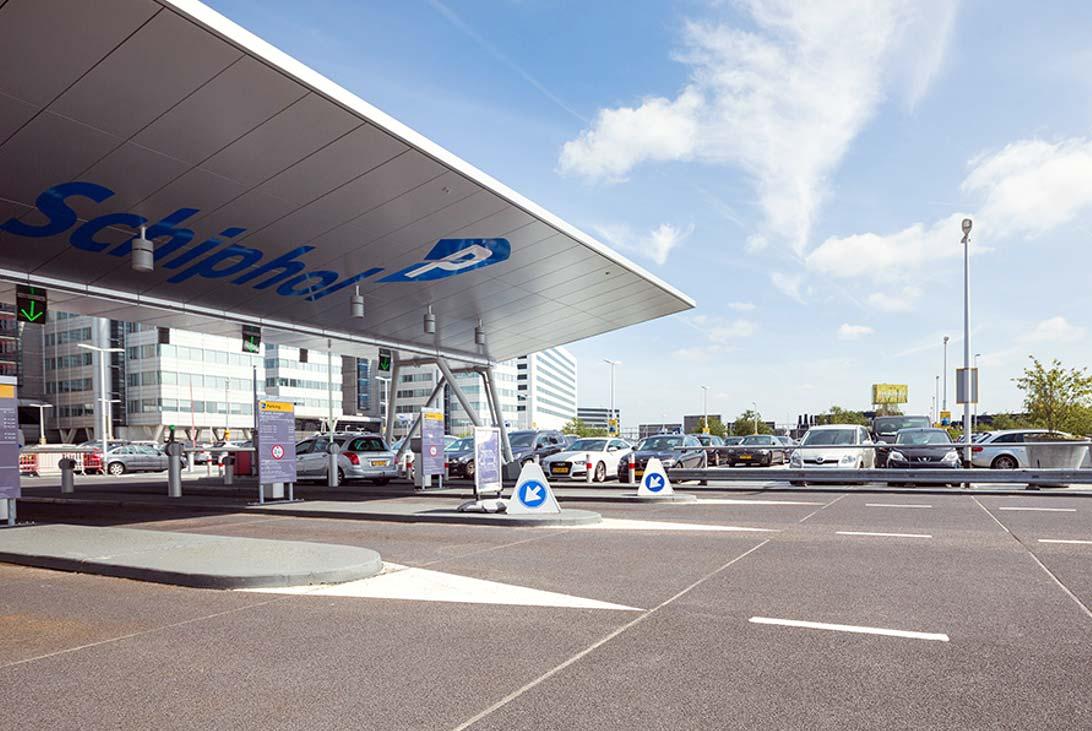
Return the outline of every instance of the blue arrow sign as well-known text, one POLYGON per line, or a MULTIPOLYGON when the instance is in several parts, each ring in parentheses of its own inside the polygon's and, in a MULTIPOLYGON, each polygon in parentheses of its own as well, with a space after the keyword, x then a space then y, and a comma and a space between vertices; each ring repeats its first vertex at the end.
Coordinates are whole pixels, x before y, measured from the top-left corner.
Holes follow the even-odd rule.
POLYGON ((544 485, 536 481, 528 481, 520 485, 517 496, 520 502, 528 508, 536 508, 542 505, 546 501, 547 491, 544 485))
POLYGON ((656 493, 662 490, 665 485, 665 479, 662 475, 654 473, 649 473, 644 478, 644 486, 650 491, 656 493))

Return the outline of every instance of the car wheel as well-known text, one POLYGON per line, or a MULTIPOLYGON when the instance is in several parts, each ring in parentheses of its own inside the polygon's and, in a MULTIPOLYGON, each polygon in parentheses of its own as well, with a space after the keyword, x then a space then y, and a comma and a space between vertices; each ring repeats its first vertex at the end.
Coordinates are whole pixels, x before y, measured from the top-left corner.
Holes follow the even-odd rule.
POLYGON ((475 475, 475 462, 475 460, 468 461, 464 467, 464 474, 467 479, 474 479, 475 475))
POLYGON ((594 482, 606 482, 606 468, 605 463, 599 462, 596 466, 594 474, 594 482))
POLYGON ((713 459, 713 466, 718 467, 720 466, 720 460, 721 462, 720 456, 719 454, 714 452, 713 459))
POLYGON ((114 462, 109 464, 107 468, 110 475, 115 476, 120 476, 126 472, 126 468, 124 464, 120 462, 114 462))
POLYGON ((337 479, 338 485, 343 485, 345 482, 345 475, 343 469, 339 468, 337 470, 337 479))
POLYGON ((1018 468, 1018 463, 1016 459, 1009 455, 1002 455, 994 459, 990 466, 993 469, 1009 470, 1018 468))

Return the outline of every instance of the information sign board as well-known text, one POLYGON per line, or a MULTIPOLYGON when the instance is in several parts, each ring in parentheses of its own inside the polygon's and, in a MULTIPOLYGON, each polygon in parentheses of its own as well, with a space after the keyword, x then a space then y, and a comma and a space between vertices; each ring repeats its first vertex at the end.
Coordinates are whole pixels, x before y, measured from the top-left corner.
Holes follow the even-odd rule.
POLYGON ((421 429, 422 475, 443 475, 445 458, 444 451, 444 411, 424 408, 421 412, 421 429))
POLYGON ((259 483, 263 485, 278 483, 293 483, 297 480, 295 441, 295 425, 294 408, 293 403, 261 400, 258 404, 258 451, 259 483))
POLYGON ((10 377, 2 377, 0 381, 0 499, 15 499, 21 496, 19 464, 19 426, 15 379, 10 377))
POLYGON ((499 493, 502 489, 502 465, 500 432, 498 428, 492 427, 475 427, 474 432, 475 460, 475 488, 477 495, 486 492, 495 492, 499 493))

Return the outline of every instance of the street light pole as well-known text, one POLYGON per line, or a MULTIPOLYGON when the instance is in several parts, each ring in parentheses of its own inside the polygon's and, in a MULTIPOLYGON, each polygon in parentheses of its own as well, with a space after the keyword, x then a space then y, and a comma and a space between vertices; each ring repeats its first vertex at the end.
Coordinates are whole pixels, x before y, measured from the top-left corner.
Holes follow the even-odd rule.
POLYGON ((971 414, 970 371, 971 361, 970 334, 970 295, 969 250, 969 237, 973 221, 969 218, 965 218, 962 223, 964 254, 964 357, 963 372, 964 412, 963 422, 964 442, 964 464, 969 466, 970 458, 971 426, 970 422, 971 414))
POLYGON ((703 391, 703 433, 707 434, 710 433, 708 421, 708 410, 707 405, 708 385, 701 385, 700 387, 703 391))
POLYGON ((758 435, 758 410, 757 403, 753 401, 752 405, 754 409, 753 414, 754 412, 754 424, 753 433, 758 435))
MULTIPOLYGON (((973 406, 972 421, 972 433, 977 426, 977 411, 978 399, 976 398, 973 406)), ((974 371, 977 380, 978 360, 981 354, 976 352, 974 355, 974 371)))
POLYGON ((610 366, 610 394, 608 424, 608 432, 613 436, 620 433, 619 425, 617 415, 615 408, 615 366, 621 365, 622 361, 607 359, 603 361, 610 366), (614 419, 614 425, 612 428, 609 421, 614 419))
POLYGON ((77 347, 93 351, 99 353, 100 369, 100 389, 101 393, 100 400, 101 407, 100 412, 101 417, 100 422, 101 426, 100 437, 102 448, 103 474, 105 474, 106 464, 106 457, 108 449, 107 424, 107 411, 109 403, 106 380, 106 353, 125 352, 123 348, 104 348, 84 343, 78 343, 77 347))
POLYGON ((944 336, 943 341, 943 398, 942 411, 947 411, 947 348, 949 340, 949 336, 944 336))
POLYGON ((40 403, 36 405, 39 410, 39 421, 40 429, 39 444, 44 445, 47 443, 44 426, 44 410, 47 408, 53 408, 52 404, 44 403, 40 403))
POLYGON ((940 377, 938 374, 935 378, 934 414, 935 416, 934 424, 939 424, 940 422, 939 408, 940 402, 940 377))

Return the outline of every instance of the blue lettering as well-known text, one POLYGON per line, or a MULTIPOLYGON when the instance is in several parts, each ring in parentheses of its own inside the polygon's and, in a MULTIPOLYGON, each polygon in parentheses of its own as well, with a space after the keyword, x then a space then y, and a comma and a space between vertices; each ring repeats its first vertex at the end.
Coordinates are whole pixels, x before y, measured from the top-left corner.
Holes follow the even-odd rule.
POLYGON ((67 198, 77 196, 88 198, 99 204, 115 194, 110 189, 91 183, 75 181, 51 187, 38 196, 36 203, 37 210, 48 218, 48 223, 40 226, 29 225, 15 218, 10 219, 0 226, 0 230, 19 236, 38 238, 53 236, 61 233, 73 225, 77 219, 77 215, 65 202, 67 198))
POLYGON ((261 251, 239 245, 233 245, 211 255, 189 268, 166 280, 172 283, 179 283, 197 275, 207 278, 220 278, 236 274, 260 261, 263 256, 261 251), (218 269, 217 265, 227 262, 233 259, 238 259, 233 263, 218 269))
POLYGON ((300 296, 310 294, 330 285, 338 280, 339 275, 335 272, 322 270, 300 275, 284 283, 276 290, 278 295, 287 296, 300 296), (323 280, 319 282, 300 289, 295 288, 300 284, 306 282, 313 278, 323 280))
POLYGON ((254 285, 254 289, 267 289, 284 278, 298 275, 304 268, 304 263, 295 259, 296 257, 313 250, 314 246, 300 246, 233 280, 232 283, 237 285, 242 284, 279 269, 281 273, 270 277, 261 283, 254 285))
POLYGON ((348 278, 339 283, 308 297, 308 301, 316 301, 332 293, 345 288, 382 271, 384 268, 378 267, 370 269, 348 278))
POLYGON ((144 217, 129 213, 114 213, 99 217, 87 222, 75 230, 70 237, 70 243, 77 248, 93 252, 101 252, 113 242, 101 242, 94 239, 95 235, 104 229, 116 225, 122 225, 133 230, 147 222, 144 217))
POLYGON ((382 282, 434 281, 470 271, 504 261, 510 257, 510 243, 505 238, 494 239, 443 239, 437 242, 424 261, 413 265, 381 279, 382 282))
MULTIPOLYGON (((194 238, 194 232, 188 229, 176 228, 175 225, 199 212, 199 209, 189 208, 181 208, 160 220, 146 230, 146 238, 153 241, 158 238, 169 236, 170 240, 156 247, 154 251, 154 258, 157 262, 169 256, 189 243, 194 238)), ((128 255, 131 251, 131 243, 135 236, 111 250, 110 255, 118 257, 128 255)))

